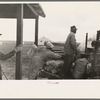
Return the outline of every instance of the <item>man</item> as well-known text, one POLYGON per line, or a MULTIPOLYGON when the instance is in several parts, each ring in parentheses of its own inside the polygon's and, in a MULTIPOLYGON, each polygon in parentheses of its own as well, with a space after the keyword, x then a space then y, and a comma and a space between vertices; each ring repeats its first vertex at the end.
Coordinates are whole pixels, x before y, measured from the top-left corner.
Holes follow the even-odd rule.
POLYGON ((73 58, 76 53, 77 56, 77 49, 75 36, 77 28, 75 27, 77 26, 71 26, 69 35, 68 36, 65 43, 64 48, 65 59, 64 64, 64 73, 66 78, 71 78, 72 77, 71 70, 72 65, 73 61, 73 58))
MULTIPOLYGON (((4 61, 5 60, 13 56, 14 56, 14 54, 20 51, 21 51, 22 47, 21 49, 21 45, 17 47, 16 47, 10 52, 7 54, 3 54, 5 53, 0 52, 0 60, 4 61)), ((1 70, 2 72, 1 67, 1 63, 0 65, 0 81, 2 78, 1 70)), ((2 35, 1 33, 0 36, 2 35)))
MULTIPOLYGON (((59 59, 62 57, 60 55, 56 54, 53 52, 51 50, 53 46, 53 44, 49 42, 45 42, 44 45, 46 47, 38 47, 35 52, 35 54, 33 51, 34 55, 32 54, 34 56, 31 56, 29 64, 28 77, 29 80, 36 79, 39 72, 39 71, 43 69, 47 61, 54 59, 59 59)), ((35 50, 35 48, 32 49, 35 50)))

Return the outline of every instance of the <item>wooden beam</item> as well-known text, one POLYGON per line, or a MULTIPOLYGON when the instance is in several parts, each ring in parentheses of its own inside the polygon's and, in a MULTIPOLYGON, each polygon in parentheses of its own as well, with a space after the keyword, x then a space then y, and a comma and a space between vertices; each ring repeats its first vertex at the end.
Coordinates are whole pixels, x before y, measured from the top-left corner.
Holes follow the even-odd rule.
POLYGON ((32 6, 28 4, 26 4, 33 13, 34 14, 36 15, 34 16, 40 16, 38 14, 32 6))
POLYGON ((35 45, 39 46, 38 45, 38 22, 39 18, 38 16, 35 20, 35 45))
POLYGON ((3 12, 5 13, 0 13, 0 18, 16 18, 16 14, 14 13, 7 13, 3 12))
MULTIPOLYGON (((23 4, 20 4, 16 7, 18 7, 17 10, 17 39, 16 44, 17 46, 23 43, 23 4)), ((16 79, 21 79, 22 77, 22 63, 21 56, 21 52, 22 51, 16 53, 16 74, 15 72, 16 76, 15 74, 16 79)))
POLYGON ((88 33, 86 33, 86 37, 85 46, 85 53, 87 53, 87 45, 88 37, 88 33))

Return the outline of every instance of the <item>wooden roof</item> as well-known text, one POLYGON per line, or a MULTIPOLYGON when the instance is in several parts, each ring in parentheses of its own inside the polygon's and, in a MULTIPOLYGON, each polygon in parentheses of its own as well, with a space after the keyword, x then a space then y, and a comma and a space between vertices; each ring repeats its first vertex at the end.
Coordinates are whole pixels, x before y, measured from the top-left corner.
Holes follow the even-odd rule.
MULTIPOLYGON (((23 18, 36 18, 38 16, 45 17, 45 14, 41 6, 37 3, 32 3, 30 4, 23 4, 23 18)), ((16 18, 17 16, 17 9, 20 4, 0 4, 0 18, 16 18)))

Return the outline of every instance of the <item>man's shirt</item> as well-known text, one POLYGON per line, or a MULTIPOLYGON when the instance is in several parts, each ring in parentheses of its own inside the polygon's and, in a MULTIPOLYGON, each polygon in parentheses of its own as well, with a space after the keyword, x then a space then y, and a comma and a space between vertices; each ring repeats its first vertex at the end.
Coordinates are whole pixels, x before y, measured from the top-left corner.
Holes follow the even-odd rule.
POLYGON ((75 34, 72 32, 70 32, 65 43, 64 48, 64 53, 70 55, 74 55, 75 52, 77 52, 77 48, 76 43, 75 34))

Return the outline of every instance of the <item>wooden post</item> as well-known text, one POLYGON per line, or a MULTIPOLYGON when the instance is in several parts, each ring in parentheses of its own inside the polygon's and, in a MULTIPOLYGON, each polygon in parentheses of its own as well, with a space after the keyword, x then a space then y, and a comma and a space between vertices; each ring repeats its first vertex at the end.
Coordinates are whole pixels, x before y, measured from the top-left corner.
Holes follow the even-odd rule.
MULTIPOLYGON (((16 46, 17 46, 23 43, 23 4, 19 4, 17 7, 17 37, 16 46)), ((15 78, 17 79, 21 79, 22 77, 22 65, 21 56, 21 52, 22 51, 16 53, 16 65, 15 78)))
POLYGON ((100 41, 100 29, 98 32, 97 30, 97 35, 96 40, 99 41, 100 41))
POLYGON ((39 17, 36 17, 35 22, 35 45, 39 46, 38 45, 38 21, 39 17))
POLYGON ((86 37, 85 46, 85 53, 87 53, 87 45, 88 37, 88 33, 86 33, 86 37))

